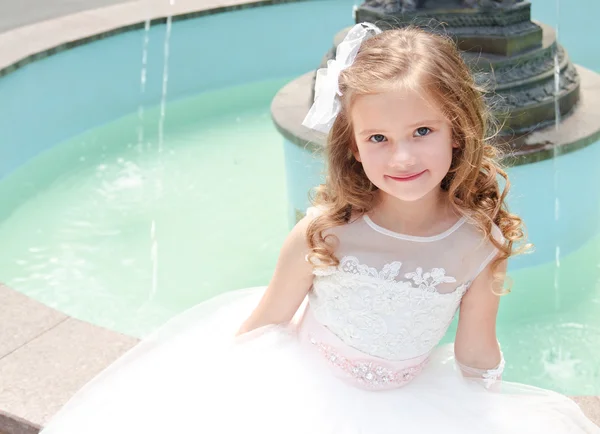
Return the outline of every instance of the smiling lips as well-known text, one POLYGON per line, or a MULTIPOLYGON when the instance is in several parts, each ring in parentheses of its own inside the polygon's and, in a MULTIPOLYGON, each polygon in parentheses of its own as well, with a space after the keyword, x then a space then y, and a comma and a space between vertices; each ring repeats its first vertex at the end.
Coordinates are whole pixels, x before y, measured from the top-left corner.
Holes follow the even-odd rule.
POLYGON ((426 170, 423 170, 423 171, 416 173, 404 175, 396 176, 385 175, 389 178, 396 181, 402 182, 415 180, 416 179, 426 172, 426 170))

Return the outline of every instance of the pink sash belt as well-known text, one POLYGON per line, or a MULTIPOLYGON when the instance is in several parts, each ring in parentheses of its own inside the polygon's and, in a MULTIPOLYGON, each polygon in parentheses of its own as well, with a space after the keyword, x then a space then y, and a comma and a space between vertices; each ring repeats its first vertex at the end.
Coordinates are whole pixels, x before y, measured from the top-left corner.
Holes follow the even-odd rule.
POLYGON ((385 390, 400 387, 408 383, 418 375, 427 363, 429 354, 410 359, 397 361, 384 359, 367 354, 348 345, 314 318, 310 306, 307 306, 299 331, 299 337, 302 342, 315 348, 322 354, 333 368, 336 375, 346 381, 363 388, 375 390, 385 390))

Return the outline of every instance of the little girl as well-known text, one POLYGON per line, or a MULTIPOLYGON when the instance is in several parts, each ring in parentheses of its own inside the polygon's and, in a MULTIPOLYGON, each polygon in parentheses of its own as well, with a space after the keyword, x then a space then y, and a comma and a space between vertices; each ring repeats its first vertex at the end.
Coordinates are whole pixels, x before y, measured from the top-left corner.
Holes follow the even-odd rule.
POLYGON ((358 24, 349 32, 325 70, 318 71, 315 101, 303 124, 328 134, 326 183, 318 188, 314 205, 285 240, 273 277, 268 287, 234 291, 202 304, 173 319, 84 387, 50 422, 43 434, 232 433, 280 434, 521 433, 600 433, 600 429, 585 417, 573 401, 552 391, 501 381, 504 362, 494 329, 507 259, 516 252, 514 243, 523 241, 521 219, 506 210, 507 175, 494 163, 495 150, 486 140, 488 121, 482 97, 452 40, 415 29, 381 31, 370 24, 358 24), (459 308, 459 322, 454 346, 437 346, 459 308), (504 190, 499 187, 498 176, 506 179, 504 190))

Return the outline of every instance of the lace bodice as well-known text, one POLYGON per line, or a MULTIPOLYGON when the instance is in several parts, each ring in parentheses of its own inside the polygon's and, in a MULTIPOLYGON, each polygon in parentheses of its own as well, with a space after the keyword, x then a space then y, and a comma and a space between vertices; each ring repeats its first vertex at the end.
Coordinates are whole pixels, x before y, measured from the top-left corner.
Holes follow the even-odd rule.
POLYGON ((365 215, 351 223, 330 230, 340 240, 336 252, 340 262, 338 267, 314 268, 315 279, 309 297, 309 304, 316 320, 350 346, 370 355, 391 360, 407 360, 428 354, 442 339, 460 304, 461 299, 474 279, 496 254, 496 248, 480 234, 476 227, 464 219, 459 220, 454 226, 443 233, 432 237, 413 237, 392 232, 377 225, 365 215))

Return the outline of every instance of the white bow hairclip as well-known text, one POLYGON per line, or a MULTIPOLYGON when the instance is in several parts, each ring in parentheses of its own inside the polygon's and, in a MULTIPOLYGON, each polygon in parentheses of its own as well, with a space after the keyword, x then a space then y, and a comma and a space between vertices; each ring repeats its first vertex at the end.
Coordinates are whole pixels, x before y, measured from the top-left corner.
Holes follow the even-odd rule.
POLYGON ((314 102, 303 122, 302 125, 317 131, 327 134, 331 128, 336 117, 341 107, 339 97, 341 95, 338 83, 340 72, 352 65, 362 42, 369 36, 371 31, 375 35, 381 33, 380 29, 374 25, 369 23, 358 23, 347 34, 342 42, 337 46, 335 59, 330 59, 327 63, 327 68, 321 68, 317 71, 315 85, 315 95, 314 102))

